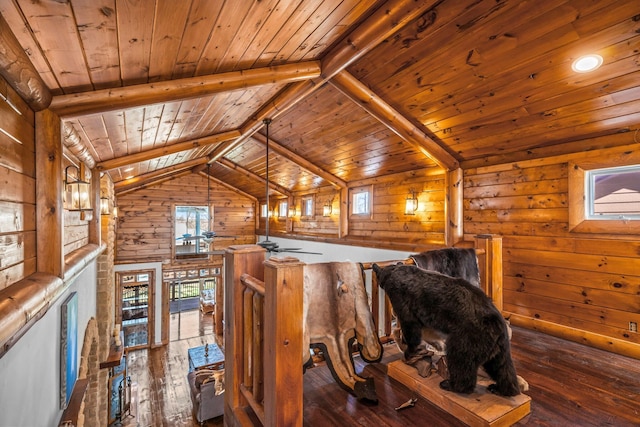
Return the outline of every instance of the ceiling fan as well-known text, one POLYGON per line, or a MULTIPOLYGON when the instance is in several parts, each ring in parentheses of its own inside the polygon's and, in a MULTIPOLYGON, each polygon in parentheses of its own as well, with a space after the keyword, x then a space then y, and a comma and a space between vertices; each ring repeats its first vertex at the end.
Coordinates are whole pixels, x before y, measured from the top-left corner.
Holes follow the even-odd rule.
MULTIPOLYGON (((265 240, 257 243, 260 246, 266 249, 269 253, 278 252, 300 253, 307 254, 322 255, 322 253, 302 251, 301 248, 280 248, 277 242, 269 241, 269 216, 267 215, 266 219, 265 236, 265 240)), ((266 202, 268 207, 269 201, 269 126, 271 122, 271 118, 264 118, 263 122, 265 126, 266 136, 266 181, 266 202)))

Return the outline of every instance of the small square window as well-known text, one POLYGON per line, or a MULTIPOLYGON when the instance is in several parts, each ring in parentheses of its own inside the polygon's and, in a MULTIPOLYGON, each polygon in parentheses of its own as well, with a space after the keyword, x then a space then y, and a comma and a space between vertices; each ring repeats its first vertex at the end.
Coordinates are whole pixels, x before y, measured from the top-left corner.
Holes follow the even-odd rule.
POLYGON ((618 167, 586 171, 585 176, 586 194, 586 207, 587 219, 600 220, 640 220, 640 165, 634 166, 618 167))
POLYGON ((280 200, 278 206, 278 217, 283 218, 288 216, 288 202, 285 200, 280 200))
POLYGON ((267 218, 268 214, 268 209, 267 204, 261 204, 260 211, 261 212, 260 214, 261 218, 267 218))
POLYGON ((303 196, 301 200, 301 217, 304 218, 310 218, 314 216, 314 198, 311 194, 310 196, 303 196))
POLYGON ((351 193, 351 215, 358 216, 371 216, 372 196, 372 189, 370 185, 365 187, 352 188, 351 193))

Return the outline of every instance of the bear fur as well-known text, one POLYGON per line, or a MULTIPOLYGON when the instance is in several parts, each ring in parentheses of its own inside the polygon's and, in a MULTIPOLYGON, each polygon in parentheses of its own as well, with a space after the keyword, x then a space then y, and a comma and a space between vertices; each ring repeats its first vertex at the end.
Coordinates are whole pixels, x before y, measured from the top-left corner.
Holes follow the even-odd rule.
POLYGON ((419 350, 422 340, 422 332, 424 328, 432 328, 446 335, 446 344, 449 379, 441 382, 440 387, 454 392, 468 394, 474 392, 476 386, 478 369, 482 366, 494 383, 487 388, 490 392, 506 396, 514 396, 520 394, 520 389, 515 368, 511 356, 507 324, 501 314, 482 290, 462 278, 455 278, 438 273, 424 270, 412 265, 392 265, 381 268, 375 263, 372 270, 377 274, 379 286, 384 289, 400 322, 404 339, 407 345, 404 355, 406 360, 411 360, 419 350))

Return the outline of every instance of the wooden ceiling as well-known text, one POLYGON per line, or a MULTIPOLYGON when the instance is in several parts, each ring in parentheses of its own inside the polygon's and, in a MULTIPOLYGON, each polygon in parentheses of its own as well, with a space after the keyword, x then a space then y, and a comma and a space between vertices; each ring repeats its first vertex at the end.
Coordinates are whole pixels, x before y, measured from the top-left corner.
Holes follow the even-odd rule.
POLYGON ((533 1, 509 0, 255 0, 0 0, 2 16, 53 95, 50 108, 63 118, 72 149, 110 174, 119 192, 132 190, 179 173, 209 171, 213 177, 261 200, 266 170, 263 118, 271 118, 269 176, 273 188, 282 193, 313 191, 328 185, 336 187, 394 173, 433 168, 473 167, 591 149, 605 137, 608 144, 631 144, 640 123, 640 5, 637 0, 555 0, 533 1), (601 68, 587 75, 572 72, 571 62, 585 53, 599 53, 605 60, 601 68))

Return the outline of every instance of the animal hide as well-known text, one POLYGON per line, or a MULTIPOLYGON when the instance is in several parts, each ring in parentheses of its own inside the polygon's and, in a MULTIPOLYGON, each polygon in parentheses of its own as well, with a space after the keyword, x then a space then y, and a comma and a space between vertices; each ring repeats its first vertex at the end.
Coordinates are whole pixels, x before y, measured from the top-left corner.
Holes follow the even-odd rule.
POLYGON ((359 398, 377 402, 374 385, 371 378, 363 378, 356 374, 352 358, 352 340, 357 339, 362 358, 368 362, 378 362, 382 356, 382 348, 373 321, 360 265, 352 262, 332 262, 328 263, 307 264, 304 268, 304 303, 303 307, 304 361, 309 360, 309 348, 311 344, 318 345, 323 348, 327 363, 335 380, 346 390, 355 394, 359 398))

